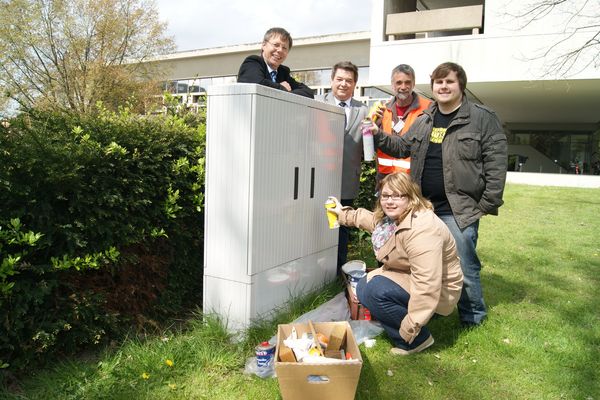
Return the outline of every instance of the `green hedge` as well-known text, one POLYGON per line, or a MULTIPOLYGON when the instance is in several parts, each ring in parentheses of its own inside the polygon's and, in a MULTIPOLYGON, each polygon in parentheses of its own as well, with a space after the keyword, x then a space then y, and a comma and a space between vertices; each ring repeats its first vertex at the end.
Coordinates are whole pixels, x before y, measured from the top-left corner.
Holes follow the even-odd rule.
POLYGON ((199 120, 186 121, 176 116, 137 117, 124 110, 117 114, 100 110, 97 115, 72 115, 48 111, 33 111, 11 120, 9 127, 0 127, 0 285, 0 368, 20 369, 53 355, 78 351, 84 346, 103 343, 125 327, 149 321, 152 315, 176 311, 200 301, 202 284, 203 198, 205 129, 199 120))

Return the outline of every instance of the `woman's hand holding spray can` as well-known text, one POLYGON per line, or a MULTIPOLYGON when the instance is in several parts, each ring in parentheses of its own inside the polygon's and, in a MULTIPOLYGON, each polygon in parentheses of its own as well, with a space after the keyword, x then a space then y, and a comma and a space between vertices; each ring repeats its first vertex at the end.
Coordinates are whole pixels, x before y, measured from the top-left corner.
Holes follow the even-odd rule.
POLYGON ((329 226, 329 229, 334 229, 339 228, 338 216, 336 212, 331 210, 338 208, 338 203, 335 197, 330 196, 325 203, 325 207, 329 226))

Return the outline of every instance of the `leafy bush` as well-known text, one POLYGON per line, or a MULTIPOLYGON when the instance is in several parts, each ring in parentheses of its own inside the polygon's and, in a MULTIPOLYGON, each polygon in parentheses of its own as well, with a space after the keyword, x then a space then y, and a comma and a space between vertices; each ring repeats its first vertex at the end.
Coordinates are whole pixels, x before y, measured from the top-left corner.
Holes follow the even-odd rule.
POLYGON ((131 114, 127 109, 112 114, 101 108, 95 116, 68 114, 50 111, 34 111, 19 116, 0 128, 0 220, 0 309, 3 319, 0 329, 0 366, 6 363, 18 369, 52 354, 76 351, 85 345, 102 343, 131 322, 149 321, 152 313, 179 310, 182 305, 199 302, 202 284, 203 199, 205 126, 198 118, 186 121, 178 115, 144 117, 131 114))
POLYGON ((7 296, 11 291, 14 283, 9 279, 17 273, 16 268, 19 264, 24 256, 29 253, 29 248, 33 248, 41 237, 41 233, 35 233, 30 231, 26 232, 21 231, 22 226, 19 218, 11 219, 9 226, 4 227, 0 224, 0 295, 7 296))
MULTIPOLYGON (((361 168, 360 186, 359 193, 354 202, 354 208, 364 208, 370 210, 374 209, 376 199, 375 195, 376 189, 376 177, 377 171, 375 163, 369 163, 363 162, 361 168)), ((373 252, 371 244, 371 235, 365 231, 357 229, 350 229, 350 252, 354 254, 360 259, 366 261, 372 257, 373 252)), ((373 265, 368 266, 373 268, 373 265)))
POLYGON ((376 164, 372 162, 370 163, 363 162, 361 166, 360 186, 359 193, 354 202, 354 208, 362 207, 373 211, 376 199, 375 197, 376 187, 376 177, 377 173, 376 164))

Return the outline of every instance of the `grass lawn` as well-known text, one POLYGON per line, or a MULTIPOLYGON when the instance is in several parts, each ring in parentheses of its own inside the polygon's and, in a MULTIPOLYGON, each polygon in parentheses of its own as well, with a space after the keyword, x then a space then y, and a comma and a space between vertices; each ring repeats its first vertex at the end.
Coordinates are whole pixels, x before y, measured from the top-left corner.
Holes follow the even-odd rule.
MULTIPOLYGON (((489 314, 484 326, 470 330, 461 329, 456 314, 433 320, 429 325, 436 341, 434 346, 422 353, 407 357, 392 356, 389 352, 391 344, 385 336, 378 336, 376 346, 368 349, 361 346, 364 361, 356 398, 373 400, 384 399, 600 399, 600 189, 549 188, 511 184, 507 186, 504 205, 498 217, 486 217, 481 221, 478 251, 483 264, 482 279, 489 314)), ((104 352, 92 361, 72 360, 35 373, 10 390, 0 389, 0 398, 21 399, 280 399, 277 380, 243 375, 245 359, 252 355, 256 343, 275 334, 277 323, 286 323, 336 294, 342 286, 334 283, 318 294, 296 301, 274 321, 252 328, 242 341, 234 341, 220 328, 219 321, 192 319, 186 331, 170 332, 143 341, 127 339, 119 348, 104 352)), ((350 257, 372 259, 369 247, 355 242, 350 257)))

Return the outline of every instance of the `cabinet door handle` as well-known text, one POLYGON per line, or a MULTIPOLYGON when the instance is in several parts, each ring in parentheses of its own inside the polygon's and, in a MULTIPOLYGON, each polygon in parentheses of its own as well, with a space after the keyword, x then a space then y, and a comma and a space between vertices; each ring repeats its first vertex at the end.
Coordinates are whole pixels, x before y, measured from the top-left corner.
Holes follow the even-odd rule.
POLYGON ((299 177, 299 167, 295 167, 294 170, 294 200, 297 200, 298 198, 299 177))
POLYGON ((314 198, 314 194, 315 178, 315 167, 311 168, 311 179, 310 194, 310 198, 314 198))

